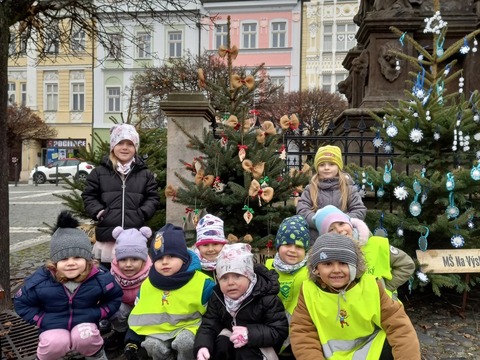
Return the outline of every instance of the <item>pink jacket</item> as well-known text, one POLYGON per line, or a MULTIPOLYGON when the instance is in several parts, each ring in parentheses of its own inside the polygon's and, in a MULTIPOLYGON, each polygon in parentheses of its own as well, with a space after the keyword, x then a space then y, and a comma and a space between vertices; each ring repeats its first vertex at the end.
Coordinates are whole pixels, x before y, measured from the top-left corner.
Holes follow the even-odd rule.
POLYGON ((116 258, 112 260, 111 267, 111 272, 115 279, 122 289, 123 293, 122 302, 129 305, 133 306, 137 295, 139 290, 142 283, 148 276, 150 268, 152 265, 151 257, 147 257, 147 261, 145 262, 143 267, 136 275, 129 277, 124 275, 119 268, 116 258))

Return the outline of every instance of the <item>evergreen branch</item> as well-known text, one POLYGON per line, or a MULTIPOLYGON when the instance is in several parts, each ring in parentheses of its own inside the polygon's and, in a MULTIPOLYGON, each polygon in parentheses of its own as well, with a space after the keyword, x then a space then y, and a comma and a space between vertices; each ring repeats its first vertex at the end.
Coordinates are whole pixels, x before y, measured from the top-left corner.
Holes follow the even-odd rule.
MULTIPOLYGON (((426 50, 415 40, 410 35, 406 34, 405 35, 405 37, 409 43, 413 45, 422 55, 432 63, 434 62, 434 59, 430 53, 426 50)), ((389 29, 393 32, 400 37, 405 33, 394 26, 391 26, 389 29)))
POLYGON ((467 38, 468 41, 472 40, 477 34, 480 34, 480 29, 478 29, 468 34, 464 37, 458 40, 447 48, 441 58, 443 62, 443 59, 447 59, 450 57, 460 49, 464 42, 464 38, 467 38))

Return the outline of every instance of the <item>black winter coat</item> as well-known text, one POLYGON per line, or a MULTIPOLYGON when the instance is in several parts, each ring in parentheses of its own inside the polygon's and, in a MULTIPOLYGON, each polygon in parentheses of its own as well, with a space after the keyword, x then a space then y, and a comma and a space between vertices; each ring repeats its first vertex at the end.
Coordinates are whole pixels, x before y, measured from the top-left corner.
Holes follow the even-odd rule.
POLYGON ((153 174, 147 167, 142 159, 135 157, 135 163, 131 171, 125 178, 115 171, 111 162, 106 155, 102 161, 101 165, 95 168, 88 176, 86 186, 81 196, 84 202, 85 209, 91 218, 98 221, 96 228, 96 241, 102 242, 115 241, 112 236, 113 229, 117 226, 121 226, 125 229, 134 228, 139 229, 153 216, 159 205, 159 195, 157 190, 158 186, 153 174), (105 210, 98 220, 97 215, 101 210, 105 210))
POLYGON ((215 356, 219 349, 214 349, 218 344, 217 335, 224 329, 232 330, 232 325, 248 327, 248 342, 244 347, 233 350, 235 360, 243 359, 247 360, 264 359, 259 349, 273 347, 277 354, 288 335, 288 322, 283 304, 278 296, 279 289, 278 274, 273 270, 268 270, 265 266, 256 264, 254 269, 257 276, 257 282, 253 289, 252 294, 244 300, 234 319, 226 309, 223 295, 218 284, 216 285, 208 303, 207 312, 203 315, 201 325, 196 335, 194 346, 194 353, 195 359, 199 349, 203 347, 208 348, 212 360, 216 360, 215 356))

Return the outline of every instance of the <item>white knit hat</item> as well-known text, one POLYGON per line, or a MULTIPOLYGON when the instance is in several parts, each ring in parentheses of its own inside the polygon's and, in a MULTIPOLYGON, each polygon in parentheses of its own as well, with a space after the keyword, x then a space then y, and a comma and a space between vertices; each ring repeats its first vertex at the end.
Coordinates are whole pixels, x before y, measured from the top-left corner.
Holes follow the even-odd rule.
POLYGON ((110 130, 110 151, 113 151, 114 147, 123 140, 130 140, 135 146, 137 153, 140 145, 139 135, 134 126, 127 124, 118 124, 113 126, 110 130))
POLYGON ((224 233, 224 222, 219 218, 210 214, 208 214, 201 218, 196 227, 197 237, 195 246, 205 245, 211 243, 223 244, 227 244, 224 233))
POLYGON ((228 273, 236 273, 245 276, 251 280, 255 277, 254 270, 253 254, 251 252, 251 247, 249 244, 241 243, 237 243, 233 244, 226 244, 222 249, 217 259, 216 271, 218 280, 224 275, 228 273))

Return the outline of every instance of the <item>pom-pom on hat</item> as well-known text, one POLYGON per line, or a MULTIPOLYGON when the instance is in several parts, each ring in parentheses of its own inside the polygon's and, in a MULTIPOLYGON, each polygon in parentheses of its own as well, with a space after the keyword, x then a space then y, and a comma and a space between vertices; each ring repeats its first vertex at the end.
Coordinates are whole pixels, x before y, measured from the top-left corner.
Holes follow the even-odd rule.
POLYGON ((216 268, 217 278, 219 279, 224 275, 228 273, 236 273, 245 276, 251 280, 255 277, 254 268, 253 255, 251 252, 251 247, 249 244, 241 243, 236 243, 234 244, 226 244, 219 253, 217 260, 216 268))
POLYGON ((110 130, 110 151, 113 151, 114 147, 123 140, 129 140, 133 143, 135 147, 137 152, 138 152, 140 142, 139 135, 134 126, 127 124, 119 124, 113 126, 110 130))
POLYGON ((318 237, 311 249, 309 254, 308 261, 309 265, 312 270, 316 268, 318 264, 328 262, 339 261, 348 264, 350 269, 350 278, 351 282, 355 278, 358 258, 356 246, 352 239, 344 235, 333 233, 327 233, 318 237))
POLYGON ((310 237, 308 225, 306 221, 303 217, 299 215, 294 215, 296 216, 289 217, 283 220, 278 229, 275 240, 275 246, 277 250, 282 245, 295 244, 295 245, 303 247, 304 249, 308 249, 310 237))
POLYGON ((64 210, 59 214, 50 243, 50 260, 55 263, 61 260, 71 257, 80 257, 88 260, 92 260, 92 247, 87 235, 83 230, 77 228, 79 224, 78 220, 74 218, 69 211, 64 210))
POLYGON ((207 214, 201 218, 196 227, 197 236, 196 247, 212 243, 221 244, 226 244, 227 240, 225 239, 224 228, 224 222, 219 218, 211 214, 207 214))
POLYGON ((137 258, 146 261, 148 256, 148 252, 147 243, 148 239, 152 234, 150 227, 142 227, 138 230, 133 228, 125 230, 122 227, 118 226, 112 231, 113 238, 116 239, 115 254, 117 261, 128 258, 137 258))
POLYGON ((150 256, 153 262, 154 262, 164 256, 168 255, 182 259, 186 263, 190 260, 190 256, 189 256, 186 243, 183 229, 170 223, 166 223, 162 228, 155 232, 153 240, 150 249, 150 256))
POLYGON ((336 222, 341 222, 349 224, 353 230, 353 226, 350 217, 342 211, 336 207, 332 205, 328 205, 318 210, 317 211, 312 218, 312 219, 320 235, 328 233, 331 225, 336 222))
POLYGON ((343 168, 343 162, 341 150, 338 146, 327 145, 319 148, 316 154, 314 159, 314 163, 315 171, 317 171, 319 165, 323 162, 330 162, 336 164, 340 170, 344 169, 343 168))

